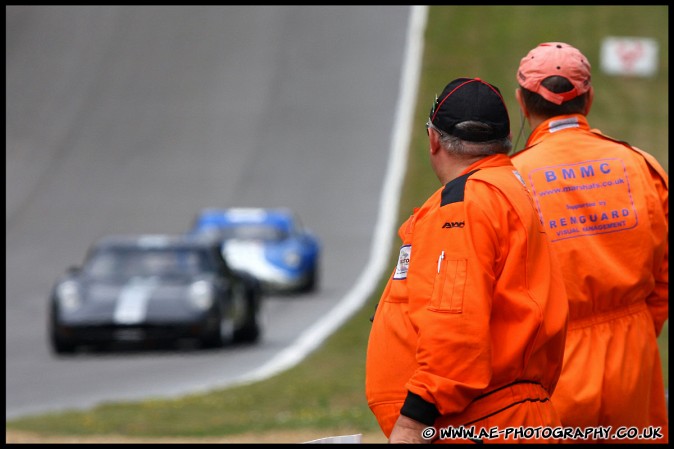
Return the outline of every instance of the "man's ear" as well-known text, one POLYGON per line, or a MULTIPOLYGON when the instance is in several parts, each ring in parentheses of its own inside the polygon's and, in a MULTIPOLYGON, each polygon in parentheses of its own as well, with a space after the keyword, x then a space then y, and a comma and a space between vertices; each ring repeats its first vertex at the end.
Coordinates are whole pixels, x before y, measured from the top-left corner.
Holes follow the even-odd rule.
POLYGON ((584 114, 586 117, 589 113, 593 102, 594 96, 594 91, 592 86, 591 86, 588 92, 587 100, 585 106, 584 110, 584 114))
POLYGON ((437 153, 441 148, 440 141, 440 137, 439 133, 435 130, 431 128, 428 129, 429 135, 429 146, 430 154, 433 155, 437 154, 437 153))
POLYGON ((516 99, 524 116, 524 117, 528 118, 529 114, 529 113, 524 102, 522 97, 521 88, 516 88, 515 93, 516 99))

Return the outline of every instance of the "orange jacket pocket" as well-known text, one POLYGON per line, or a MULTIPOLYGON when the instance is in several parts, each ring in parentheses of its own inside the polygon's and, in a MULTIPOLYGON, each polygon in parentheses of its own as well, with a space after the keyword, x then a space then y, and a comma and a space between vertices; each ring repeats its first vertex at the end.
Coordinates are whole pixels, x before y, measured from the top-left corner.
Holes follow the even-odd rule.
POLYGON ((463 302, 467 275, 467 259, 451 260, 445 258, 444 252, 439 256, 438 265, 438 272, 435 278, 432 294, 428 309, 434 311, 456 313, 462 313, 463 302))

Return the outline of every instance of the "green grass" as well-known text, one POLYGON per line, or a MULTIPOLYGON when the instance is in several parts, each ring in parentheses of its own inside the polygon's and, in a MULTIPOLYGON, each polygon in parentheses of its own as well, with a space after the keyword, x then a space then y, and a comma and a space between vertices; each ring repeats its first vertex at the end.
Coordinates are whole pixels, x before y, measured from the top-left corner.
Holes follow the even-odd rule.
MULTIPOLYGON (((428 164, 424 124, 433 98, 451 79, 462 76, 480 77, 498 86, 507 100, 514 136, 520 128, 519 112, 514 100, 515 74, 519 59, 538 43, 546 41, 566 41, 580 48, 593 64, 593 80, 596 94, 593 109, 589 116, 590 124, 611 136, 628 141, 651 153, 667 168, 668 164, 668 6, 446 6, 430 8, 418 104, 399 216, 401 221, 439 185, 428 164), (603 75, 599 69, 600 42, 604 36, 635 36, 656 38, 660 46, 660 70, 653 79, 614 78, 603 75)), ((384 284, 382 280, 377 291, 362 309, 301 364, 266 381, 172 400, 147 400, 139 402, 103 404, 89 410, 40 415, 7 421, 6 428, 48 434, 75 435, 111 434, 133 436, 219 436, 284 429, 311 429, 349 433, 377 431, 378 427, 366 404, 364 394, 365 354, 370 325, 369 318, 384 284)), ((660 338, 665 379, 668 387, 668 322, 660 338)), ((526 125, 518 149, 522 146, 528 132, 526 125)), ((395 254, 390 254, 390 267, 394 264, 395 254)))

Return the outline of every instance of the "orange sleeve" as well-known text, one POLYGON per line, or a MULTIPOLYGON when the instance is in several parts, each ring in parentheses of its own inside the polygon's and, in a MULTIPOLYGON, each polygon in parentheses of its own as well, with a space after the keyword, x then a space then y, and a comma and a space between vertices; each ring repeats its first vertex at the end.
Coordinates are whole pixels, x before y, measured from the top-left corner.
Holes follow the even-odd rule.
POLYGON ((646 302, 650 310, 653 317, 656 335, 660 335, 663 326, 668 317, 668 217, 668 177, 662 168, 652 156, 645 152, 641 152, 648 163, 657 193, 659 202, 655 208, 662 207, 662 213, 664 217, 665 237, 662 242, 661 251, 655 253, 660 260, 654 261, 655 273, 654 271, 655 287, 652 293, 646 298, 646 302))

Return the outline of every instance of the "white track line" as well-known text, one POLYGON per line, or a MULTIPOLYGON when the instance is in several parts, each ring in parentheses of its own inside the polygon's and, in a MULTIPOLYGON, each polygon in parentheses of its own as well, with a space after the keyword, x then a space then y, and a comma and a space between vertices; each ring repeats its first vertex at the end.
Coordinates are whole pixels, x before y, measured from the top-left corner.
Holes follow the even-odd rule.
POLYGON ((423 5, 412 5, 410 14, 399 96, 395 120, 392 132, 391 153, 380 198, 380 206, 368 263, 356 284, 347 294, 331 311, 300 335, 294 343, 282 351, 261 367, 239 377, 228 386, 245 384, 263 380, 292 367, 300 362, 348 319, 363 306, 376 287, 388 263, 390 249, 396 226, 399 199, 404 177, 418 87, 428 7, 423 5))

